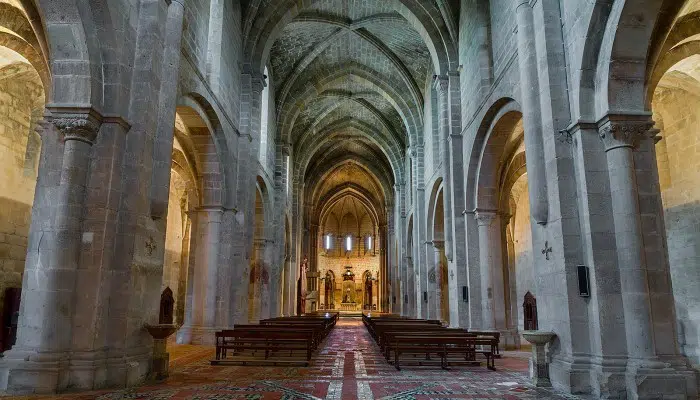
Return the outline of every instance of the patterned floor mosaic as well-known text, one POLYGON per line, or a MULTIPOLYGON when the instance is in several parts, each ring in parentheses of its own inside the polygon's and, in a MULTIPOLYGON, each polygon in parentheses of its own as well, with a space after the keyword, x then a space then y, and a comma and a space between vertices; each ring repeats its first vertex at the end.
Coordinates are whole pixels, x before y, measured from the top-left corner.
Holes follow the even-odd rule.
POLYGON ((213 355, 213 349, 196 346, 174 346, 171 350, 171 376, 166 382, 125 390, 51 396, 13 397, 17 399, 32 399, 115 400, 119 399, 190 400, 224 400, 235 399, 256 400, 279 399, 289 400, 300 399, 316 400, 375 399, 389 400, 468 399, 577 399, 576 397, 559 395, 530 385, 526 376, 527 362, 520 354, 505 357, 496 363, 498 371, 490 371, 483 367, 456 367, 446 371, 433 367, 404 367, 398 372, 385 361, 359 319, 341 319, 316 356, 310 367, 211 366, 208 361, 213 355))

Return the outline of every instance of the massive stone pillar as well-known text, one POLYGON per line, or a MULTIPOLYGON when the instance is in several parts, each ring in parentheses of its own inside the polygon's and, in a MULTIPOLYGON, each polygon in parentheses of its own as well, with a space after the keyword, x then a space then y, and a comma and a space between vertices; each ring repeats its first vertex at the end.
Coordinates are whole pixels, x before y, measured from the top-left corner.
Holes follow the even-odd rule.
POLYGON ((275 274, 272 263, 274 254, 275 244, 273 240, 269 239, 264 239, 261 251, 261 265, 262 267, 260 280, 261 290, 261 296, 260 319, 266 319, 278 315, 273 315, 273 309, 277 310, 272 304, 278 301, 279 295, 275 290, 279 287, 273 283, 273 277, 275 274))
POLYGON ((468 280, 467 289, 468 313, 468 329, 477 330, 482 328, 483 319, 482 316, 482 299, 480 258, 479 249, 479 224, 474 211, 464 211, 465 238, 467 254, 466 254, 468 266, 466 277, 468 280))
POLYGON ((465 326, 468 322, 468 311, 466 305, 459 300, 459 286, 467 286, 466 242, 464 226, 464 221, 461 217, 465 201, 463 156, 461 126, 461 96, 458 72, 450 72, 446 75, 439 75, 435 77, 435 86, 437 94, 438 112, 438 123, 441 143, 444 143, 443 162, 443 184, 444 192, 443 197, 445 221, 444 229, 445 255, 448 261, 448 280, 450 311, 450 326, 465 326))
POLYGON ((492 329, 505 330, 505 310, 503 276, 503 266, 500 219, 497 213, 493 211, 478 211, 476 215, 479 226, 479 245, 482 299, 482 307, 483 329, 492 329))
POLYGON ((539 224, 546 224, 548 219, 548 203, 544 151, 537 58, 532 7, 529 0, 519 0, 516 8, 517 26, 518 30, 517 35, 521 93, 522 97, 521 104, 523 114, 524 138, 527 157, 528 188, 531 217, 539 224))
POLYGON ((643 241, 633 157, 633 147, 654 125, 647 117, 637 121, 633 119, 617 120, 607 118, 600 128, 600 136, 603 141, 607 158, 612 200, 612 206, 618 262, 621 279, 621 288, 628 353, 631 358, 648 359, 654 355, 650 301, 643 241))
POLYGON ((47 140, 42 148, 42 155, 36 192, 24 275, 16 345, 5 353, 0 368, 0 388, 10 392, 48 393, 65 389, 69 382, 68 369, 72 353, 73 325, 74 309, 82 302, 76 295, 80 249, 83 238, 81 226, 91 149, 99 130, 103 118, 93 110, 76 108, 59 112, 55 110, 48 118, 57 131, 46 134, 60 134, 63 138, 63 152, 59 155, 60 144, 47 140))
POLYGON ((162 66, 162 77, 169 77, 161 81, 157 120, 157 128, 154 140, 153 165, 151 184, 151 215, 155 218, 165 218, 167 211, 169 198, 170 172, 172 161, 173 133, 174 129, 177 99, 177 90, 181 51, 181 44, 183 27, 184 7, 185 0, 172 0, 169 5, 165 30, 162 66))
POLYGON ((444 242, 439 240, 433 240, 434 269, 435 281, 435 291, 436 315, 437 319, 446 322, 449 315, 449 293, 445 293, 445 287, 443 287, 443 282, 448 277, 442 276, 447 269, 443 266, 444 242))
POLYGON ((190 344, 205 344, 210 345, 214 343, 214 332, 218 329, 216 320, 218 277, 218 263, 221 221, 223 209, 219 207, 202 207, 195 211, 193 217, 193 236, 196 236, 196 248, 190 249, 194 254, 193 272, 190 276, 193 281, 192 286, 192 299, 191 303, 192 315, 190 322, 181 328, 183 338, 190 337, 190 344))

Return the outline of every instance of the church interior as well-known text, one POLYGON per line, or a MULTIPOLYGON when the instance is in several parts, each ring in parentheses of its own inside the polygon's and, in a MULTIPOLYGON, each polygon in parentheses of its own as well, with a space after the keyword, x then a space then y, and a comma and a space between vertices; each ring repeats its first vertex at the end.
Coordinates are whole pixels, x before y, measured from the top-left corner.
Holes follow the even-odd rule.
POLYGON ((23 399, 594 399, 698 399, 700 362, 700 0, 0 0, 0 397, 23 399))

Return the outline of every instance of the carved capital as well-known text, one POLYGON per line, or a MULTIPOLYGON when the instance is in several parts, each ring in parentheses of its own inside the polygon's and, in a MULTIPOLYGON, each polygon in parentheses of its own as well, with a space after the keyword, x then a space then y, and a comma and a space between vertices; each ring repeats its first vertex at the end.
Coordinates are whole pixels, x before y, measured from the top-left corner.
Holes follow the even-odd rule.
POLYGON ((497 213, 494 211, 476 211, 475 215, 475 219, 476 219, 479 226, 490 226, 493 222, 497 216, 497 213))
POLYGON ((654 123, 650 115, 642 114, 636 115, 609 115, 602 119, 598 124, 598 129, 599 135, 604 144, 606 152, 621 147, 636 147, 639 143, 643 139, 655 136, 657 132, 653 129, 654 123))
POLYGON ((433 240, 432 243, 433 247, 437 250, 441 250, 444 249, 445 245, 445 242, 442 240, 433 240))
POLYGON ((102 123, 102 117, 98 113, 91 109, 75 109, 73 110, 51 110, 51 114, 48 119, 59 131, 63 135, 64 141, 75 140, 85 142, 92 145, 96 138, 102 123))
POLYGON ((446 75, 435 75, 434 78, 434 86, 436 90, 439 95, 446 95, 449 87, 449 77, 446 75))
POLYGON ((257 94, 261 94, 266 86, 267 86, 267 76, 262 74, 253 74, 251 77, 251 87, 252 93, 257 94))

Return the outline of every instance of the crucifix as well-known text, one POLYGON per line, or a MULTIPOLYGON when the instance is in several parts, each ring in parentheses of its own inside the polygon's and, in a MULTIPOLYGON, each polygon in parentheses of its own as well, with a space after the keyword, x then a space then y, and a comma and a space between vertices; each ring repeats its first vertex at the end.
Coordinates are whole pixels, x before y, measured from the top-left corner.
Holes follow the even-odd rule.
POLYGON ((551 246, 548 245, 548 241, 545 241, 544 249, 540 252, 545 255, 546 260, 550 260, 550 253, 554 250, 552 250, 551 246))

